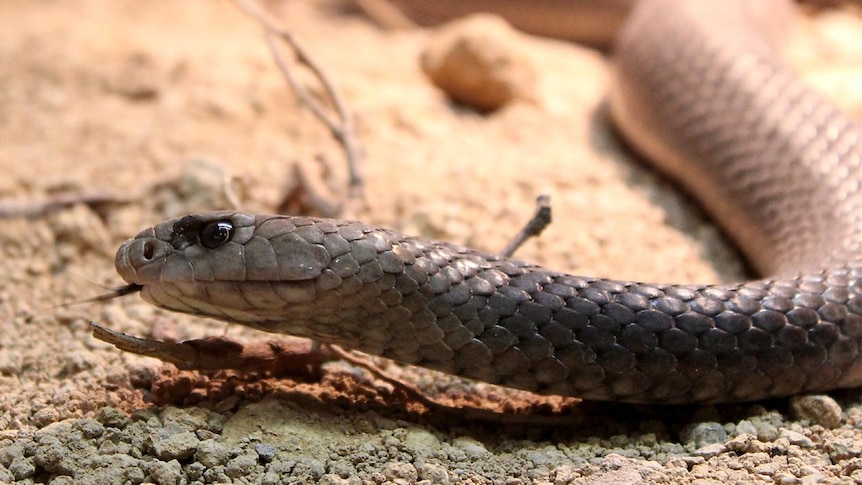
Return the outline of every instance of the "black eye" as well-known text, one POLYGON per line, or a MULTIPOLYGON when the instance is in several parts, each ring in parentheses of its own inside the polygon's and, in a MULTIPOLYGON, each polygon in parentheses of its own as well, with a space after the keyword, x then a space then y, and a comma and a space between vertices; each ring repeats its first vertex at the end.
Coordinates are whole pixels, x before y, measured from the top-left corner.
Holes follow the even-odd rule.
POLYGON ((215 249, 225 244, 231 240, 234 234, 234 226, 228 221, 217 221, 206 224, 201 230, 199 234, 200 243, 205 247, 211 249, 215 249))

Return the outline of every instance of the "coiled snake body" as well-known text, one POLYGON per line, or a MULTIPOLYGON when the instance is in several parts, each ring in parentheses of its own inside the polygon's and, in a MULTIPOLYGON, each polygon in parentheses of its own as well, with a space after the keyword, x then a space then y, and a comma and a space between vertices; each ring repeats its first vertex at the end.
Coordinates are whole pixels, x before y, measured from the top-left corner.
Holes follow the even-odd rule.
POLYGON ((171 220, 144 231, 122 245, 116 256, 117 270, 128 283, 142 286, 142 298, 164 308, 237 322, 266 331, 303 336, 479 380, 542 393, 576 396, 586 399, 670 404, 752 400, 862 385, 862 130, 804 86, 776 60, 766 26, 783 2, 649 2, 633 11, 619 40, 610 102, 616 124, 635 146, 694 194, 735 240, 756 267, 772 278, 726 285, 661 285, 576 276, 446 243, 408 236, 357 222, 231 212, 204 213, 171 220))

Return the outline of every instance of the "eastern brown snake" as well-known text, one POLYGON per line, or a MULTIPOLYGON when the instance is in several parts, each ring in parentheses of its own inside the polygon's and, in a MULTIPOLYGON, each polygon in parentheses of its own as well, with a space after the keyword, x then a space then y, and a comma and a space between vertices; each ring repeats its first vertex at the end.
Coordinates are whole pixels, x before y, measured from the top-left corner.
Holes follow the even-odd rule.
POLYGON ((617 44, 610 98, 614 121, 632 144, 695 196, 743 250, 753 265, 770 279, 722 285, 669 285, 626 282, 571 275, 442 242, 413 237, 356 222, 222 212, 185 216, 145 230, 119 248, 115 266, 128 283, 141 286, 142 298, 161 307, 236 322, 270 332, 297 335, 475 379, 546 394, 572 395, 588 399, 671 404, 752 400, 862 385, 862 129, 801 83, 776 57, 770 23, 783 2, 651 2, 631 14, 617 44))

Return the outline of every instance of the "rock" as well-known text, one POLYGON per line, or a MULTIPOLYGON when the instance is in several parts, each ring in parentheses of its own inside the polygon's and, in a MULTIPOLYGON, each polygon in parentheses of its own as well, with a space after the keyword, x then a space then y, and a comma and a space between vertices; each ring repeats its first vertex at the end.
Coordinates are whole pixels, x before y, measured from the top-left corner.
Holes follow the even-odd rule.
POLYGON ((488 452, 484 445, 478 441, 474 439, 466 437, 458 437, 453 440, 452 445, 463 451, 467 457, 472 459, 479 458, 489 453, 488 452))
POLYGON ((799 419, 808 420, 814 424, 818 424, 828 429, 834 429, 840 424, 843 418, 842 409, 834 399, 825 395, 808 395, 793 397, 790 402, 792 413, 799 419))
POLYGON ((255 451, 258 455, 259 461, 262 463, 269 463, 274 459, 277 452, 276 448, 270 444, 256 444, 254 447, 255 451))
POLYGON ((421 62, 422 69, 435 85, 442 90, 454 101, 483 112, 495 111, 516 99, 533 99, 537 77, 533 65, 518 47, 521 37, 502 18, 486 14, 477 14, 452 22, 441 29, 431 38, 422 55, 421 62))
POLYGON ((716 422, 705 422, 694 424, 685 428, 681 434, 681 439, 685 442, 694 444, 698 449, 704 446, 712 444, 724 443, 727 439, 727 433, 722 425, 716 422))
POLYGON ((182 432, 165 435, 154 436, 152 445, 154 453, 159 459, 167 461, 175 459, 184 459, 194 455, 200 442, 195 434, 189 431, 182 431, 182 432))

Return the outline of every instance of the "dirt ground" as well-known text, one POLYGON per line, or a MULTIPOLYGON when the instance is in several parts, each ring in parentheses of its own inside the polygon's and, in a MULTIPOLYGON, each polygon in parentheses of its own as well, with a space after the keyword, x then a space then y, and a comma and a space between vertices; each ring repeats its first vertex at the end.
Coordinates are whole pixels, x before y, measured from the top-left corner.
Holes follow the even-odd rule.
MULTIPOLYGON (((271 61, 258 26, 228 1, 6 1, 0 10, 0 208, 65 194, 109 194, 116 202, 99 205, 74 205, 37 216, 4 218, 0 242, 0 483, 421 483, 512 484, 625 483, 862 483, 862 390, 844 391, 806 400, 695 408, 578 404, 572 400, 543 399, 384 363, 387 370, 445 400, 511 409, 532 403, 529 416, 429 411, 364 371, 341 362, 325 363, 320 375, 299 372, 285 376, 180 372, 155 360, 120 352, 90 336, 89 320, 135 335, 179 340, 225 334, 244 341, 271 338, 245 329, 157 310, 134 296, 97 304, 60 306, 123 284, 113 270, 113 253, 120 242, 145 227, 177 214, 226 207, 220 181, 232 176, 243 210, 270 213, 293 183, 296 163, 314 172, 321 156, 332 163, 332 193, 343 193, 342 153, 327 133, 291 93, 271 61), (794 412, 794 405, 819 404, 820 412, 794 412)), ((603 112, 607 64, 601 53, 567 43, 526 37, 516 41, 537 73, 534 96, 487 117, 450 105, 419 70, 419 57, 430 36, 426 30, 383 32, 339 1, 288 1, 266 3, 300 38, 341 89, 356 117, 359 138, 366 149, 367 222, 493 251, 499 249, 530 215, 538 193, 551 194, 556 220, 543 235, 519 250, 518 257, 575 273, 631 279, 689 282, 727 281, 748 276, 740 258, 691 202, 629 155, 611 133, 603 112)), ((844 8, 802 16, 789 46, 790 59, 813 85, 862 121, 862 16, 844 8)))

